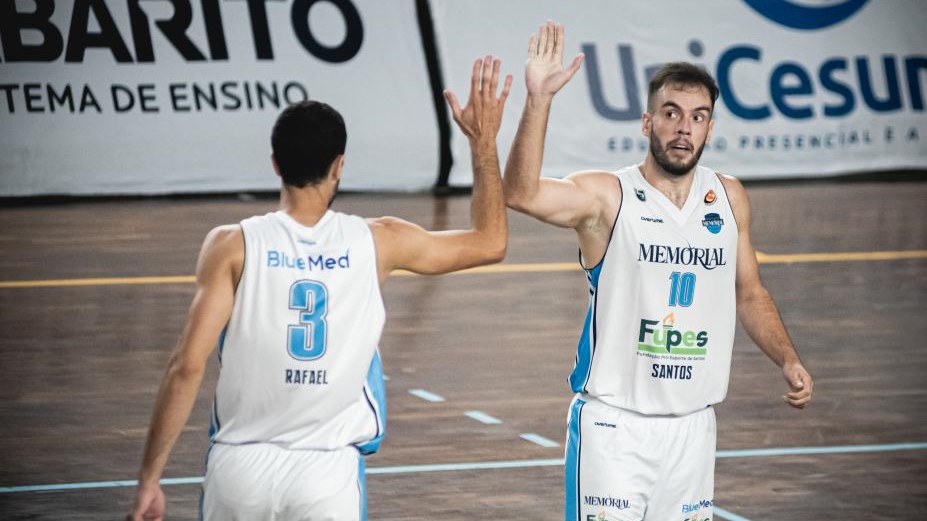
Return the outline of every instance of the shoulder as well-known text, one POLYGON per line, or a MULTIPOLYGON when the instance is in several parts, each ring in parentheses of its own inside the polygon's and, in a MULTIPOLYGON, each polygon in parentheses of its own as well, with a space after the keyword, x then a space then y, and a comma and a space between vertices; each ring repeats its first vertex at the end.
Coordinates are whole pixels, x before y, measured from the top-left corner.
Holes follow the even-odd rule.
POLYGON ((379 247, 388 246, 394 242, 402 240, 404 237, 408 237, 410 233, 420 232, 424 229, 416 224, 397 217, 389 216, 384 216, 380 217, 370 218, 365 219, 367 225, 373 235, 375 244, 379 247))
POLYGON ((726 193, 733 212, 738 221, 743 221, 749 218, 749 201, 746 190, 740 180, 734 176, 718 172, 716 174, 723 186, 726 193))
POLYGON ((600 170, 584 170, 569 174, 563 180, 571 182, 576 186, 582 190, 593 194, 599 199, 603 201, 613 201, 620 198, 622 193, 622 187, 617 173, 600 170))
POLYGON ((243 261, 245 248, 244 235, 241 226, 237 224, 216 226, 209 232, 204 240, 200 253, 200 263, 204 263, 214 267, 222 265, 240 266, 243 261))

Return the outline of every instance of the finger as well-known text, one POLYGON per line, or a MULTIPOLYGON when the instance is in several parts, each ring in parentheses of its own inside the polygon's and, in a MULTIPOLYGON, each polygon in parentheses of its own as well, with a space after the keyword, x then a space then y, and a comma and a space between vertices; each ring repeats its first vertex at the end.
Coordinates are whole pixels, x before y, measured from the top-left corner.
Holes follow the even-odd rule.
POLYGON ((538 35, 532 34, 529 39, 528 50, 528 58, 532 58, 536 56, 538 52, 538 44, 539 40, 538 35))
POLYGON ((474 107, 478 109, 483 104, 483 100, 486 96, 491 82, 492 58, 489 54, 482 59, 481 64, 479 87, 479 94, 473 98, 474 103, 474 107))
POLYGON ((555 58, 560 61, 563 52, 564 36, 564 26, 561 24, 556 24, 554 33, 555 35, 553 50, 555 58))
POLYGON ((503 90, 499 98, 499 102, 502 106, 508 98, 513 79, 513 75, 507 75, 504 82, 503 90))
POLYGON ((581 65, 584 60, 584 53, 578 53, 573 59, 566 72, 568 82, 579 69, 581 65))
POLYGON ((443 94, 444 94, 445 99, 448 104, 453 116, 455 120, 458 120, 461 111, 458 100, 456 96, 450 89, 446 89, 443 94))
POLYGON ((543 56, 545 54, 549 37, 546 23, 540 27, 539 31, 538 54, 539 56, 543 56))
POLYGON ((545 55, 550 55, 553 53, 556 40, 556 29, 552 21, 548 20, 546 25, 546 29, 548 36, 547 43, 545 51, 545 55))
POLYGON ((473 100, 480 88, 480 77, 483 58, 479 58, 475 60, 472 68, 471 77, 471 82, 469 98, 471 100, 473 100))
POLYGON ((501 59, 495 59, 492 64, 492 72, 490 85, 489 90, 487 93, 487 100, 491 100, 494 99, 498 87, 498 83, 501 66, 501 59))

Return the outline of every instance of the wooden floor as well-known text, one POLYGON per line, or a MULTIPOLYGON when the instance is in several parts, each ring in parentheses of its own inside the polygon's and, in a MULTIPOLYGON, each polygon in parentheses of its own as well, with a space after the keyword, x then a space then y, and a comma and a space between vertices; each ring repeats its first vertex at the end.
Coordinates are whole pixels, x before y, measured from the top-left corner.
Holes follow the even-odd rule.
MULTIPOLYGON (((889 182, 838 182, 748 185, 754 208, 753 242, 764 255, 761 271, 816 382, 815 402, 805 411, 793 411, 781 401, 784 384, 776 367, 738 330, 728 401, 718 407, 717 518, 735 521, 914 520, 927 513, 927 181, 889 182)), ((114 520, 128 511, 150 411, 166 359, 178 335, 193 289, 189 279, 140 281, 137 277, 191 276, 201 238, 211 227, 275 209, 274 200, 232 197, 89 202, 23 206, 0 210, 0 520, 114 520), (9 281, 52 281, 14 286, 9 281)), ((572 234, 512 213, 509 255, 498 272, 432 277, 396 276, 384 288, 389 319, 382 342, 389 406, 388 436, 380 453, 368 459, 369 517, 376 520, 562 520, 562 448, 570 393, 567 384, 586 303, 585 277, 574 264, 577 249, 572 234), (502 421, 490 426, 464 414, 476 410, 502 421), (418 388, 446 399, 432 403, 408 392, 418 388), (520 437, 531 433, 558 445, 549 448, 520 437)), ((192 478, 166 487, 170 520, 196 519, 209 413, 216 373, 212 366, 194 412, 166 470, 165 479, 192 478)), ((336 209, 368 216, 393 214, 435 229, 467 226, 467 197, 342 195, 335 202, 336 209)))

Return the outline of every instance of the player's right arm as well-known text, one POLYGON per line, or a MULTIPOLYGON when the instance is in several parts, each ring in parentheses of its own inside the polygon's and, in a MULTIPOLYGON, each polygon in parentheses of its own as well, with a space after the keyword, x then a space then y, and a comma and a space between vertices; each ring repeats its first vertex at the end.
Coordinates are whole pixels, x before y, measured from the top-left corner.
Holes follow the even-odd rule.
POLYGON ((514 141, 506 164, 503 184, 507 206, 551 224, 563 227, 577 228, 590 219, 594 218, 600 209, 596 185, 599 177, 593 172, 580 172, 563 179, 544 178, 540 177, 549 114, 554 96, 577 72, 583 59, 583 54, 577 55, 567 69, 563 68, 564 27, 549 21, 530 37, 525 70, 525 80, 527 91, 526 102, 514 141))
POLYGON ((504 258, 507 244, 507 222, 496 141, 505 101, 510 90, 511 76, 505 78, 500 97, 495 97, 499 84, 501 61, 490 56, 474 61, 471 80, 471 91, 465 107, 461 108, 455 95, 449 90, 444 93, 455 121, 469 140, 473 166, 473 190, 471 200, 471 228, 467 230, 428 231, 413 223, 392 216, 368 220, 376 244, 379 276, 381 284, 393 269, 403 269, 422 274, 440 274, 500 261, 504 258))
POLYGON ((205 240, 199 256, 196 272, 197 289, 188 313, 187 322, 177 346, 171 356, 159 389, 149 429, 132 512, 126 518, 132 521, 161 520, 164 516, 165 498, 159 482, 171 451, 193 408, 209 357, 216 345, 220 334, 230 318, 234 300, 235 287, 240 276, 244 257, 244 241, 240 226, 223 226, 212 230, 205 240))

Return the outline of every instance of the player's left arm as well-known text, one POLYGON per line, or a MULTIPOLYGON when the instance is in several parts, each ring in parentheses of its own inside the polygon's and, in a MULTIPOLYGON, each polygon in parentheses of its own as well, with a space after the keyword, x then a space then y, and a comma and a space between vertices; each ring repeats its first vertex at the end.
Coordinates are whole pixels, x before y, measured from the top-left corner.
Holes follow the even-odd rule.
POLYGON ((804 408, 811 400, 814 385, 812 377, 803 365, 782 320, 776 305, 760 278, 756 254, 750 239, 750 207, 746 191, 737 179, 726 175, 720 175, 728 195, 738 228, 736 279, 737 314, 742 325, 755 344, 774 362, 782 368, 782 373, 788 384, 790 390, 783 398, 793 407, 804 408))
POLYGON ((222 330, 230 318, 234 300, 235 287, 241 272, 244 254, 244 239, 239 225, 216 227, 205 239, 197 264, 196 275, 197 289, 188 312, 187 322, 181 337, 170 359, 159 390, 147 437, 133 508, 127 519, 133 521, 152 520, 159 521, 164 518, 165 498, 159 482, 173 447, 193 408, 206 369, 208 358, 213 351, 222 330))

